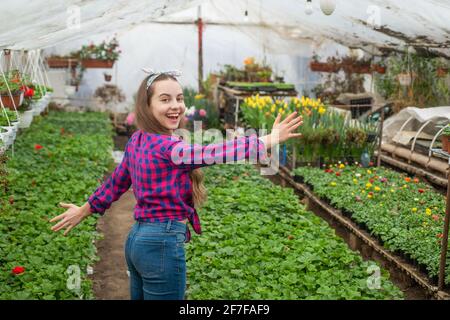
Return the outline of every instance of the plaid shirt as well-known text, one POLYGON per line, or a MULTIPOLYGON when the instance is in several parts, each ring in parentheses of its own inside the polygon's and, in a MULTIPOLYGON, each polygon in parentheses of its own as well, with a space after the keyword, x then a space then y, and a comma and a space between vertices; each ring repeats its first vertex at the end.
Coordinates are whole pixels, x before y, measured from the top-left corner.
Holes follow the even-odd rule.
MULTIPOLYGON (((212 164, 233 162, 246 159, 256 163, 256 161, 266 159, 266 152, 263 142, 254 134, 248 137, 240 137, 220 143, 203 146, 195 144, 187 144, 179 137, 167 135, 149 133, 139 130, 132 135, 126 146, 123 159, 112 174, 88 199, 92 213, 99 213, 103 215, 107 208, 133 185, 133 190, 137 203, 134 209, 135 221, 148 222, 188 219, 196 233, 201 234, 200 220, 193 203, 192 192, 192 184, 189 174, 191 170, 212 164)), ((187 225, 187 243, 192 236, 187 225)))

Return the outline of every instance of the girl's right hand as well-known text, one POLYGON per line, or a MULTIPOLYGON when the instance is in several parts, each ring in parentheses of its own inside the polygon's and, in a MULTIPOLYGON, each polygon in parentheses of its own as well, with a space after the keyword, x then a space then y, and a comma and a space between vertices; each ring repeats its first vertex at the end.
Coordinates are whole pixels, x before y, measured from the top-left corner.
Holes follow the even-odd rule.
POLYGON ((89 210, 86 210, 86 205, 79 207, 73 204, 60 203, 60 206, 68 209, 62 214, 55 217, 50 220, 50 222, 55 222, 61 220, 50 229, 55 232, 65 228, 64 237, 70 230, 76 226, 85 218, 90 214, 89 210))
POLYGON ((281 117, 281 113, 278 114, 273 125, 271 134, 264 136, 260 138, 264 143, 267 149, 270 149, 271 146, 281 143, 291 138, 301 137, 301 133, 293 133, 303 122, 302 116, 295 117, 298 113, 295 111, 289 115, 282 121, 280 123, 281 117))
POLYGON ((278 136, 278 143, 281 143, 291 138, 300 137, 302 134, 293 132, 304 122, 302 116, 295 117, 298 113, 295 111, 289 115, 280 123, 281 118, 281 114, 279 113, 276 118, 272 128, 272 132, 277 132, 278 136))

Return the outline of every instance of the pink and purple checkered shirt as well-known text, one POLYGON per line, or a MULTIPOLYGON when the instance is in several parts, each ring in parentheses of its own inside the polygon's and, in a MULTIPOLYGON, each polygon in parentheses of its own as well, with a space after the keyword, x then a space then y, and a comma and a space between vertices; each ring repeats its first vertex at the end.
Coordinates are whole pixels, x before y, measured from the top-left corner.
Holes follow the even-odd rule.
MULTIPOLYGON (((92 213, 104 214, 105 210, 116 200, 133 185, 133 190, 137 203, 134 209, 135 220, 142 222, 165 222, 169 220, 181 220, 188 219, 196 233, 201 234, 200 221, 192 200, 192 184, 188 173, 194 169, 213 164, 234 162, 241 160, 249 160, 255 163, 266 159, 266 152, 264 144, 255 134, 245 137, 240 137, 220 143, 207 145, 189 144, 176 136, 149 133, 139 130, 132 135, 126 146, 123 159, 112 174, 88 199, 92 213)), ((187 243, 191 237, 189 229, 187 226, 187 243)))

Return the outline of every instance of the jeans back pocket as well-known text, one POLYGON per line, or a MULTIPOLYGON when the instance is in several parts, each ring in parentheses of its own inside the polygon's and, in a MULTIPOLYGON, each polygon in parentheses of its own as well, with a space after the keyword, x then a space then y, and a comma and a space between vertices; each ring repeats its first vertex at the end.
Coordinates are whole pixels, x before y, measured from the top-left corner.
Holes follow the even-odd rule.
POLYGON ((132 245, 131 254, 131 259, 135 267, 140 274, 144 276, 164 273, 164 263, 165 257, 166 241, 162 240, 156 240, 147 239, 137 236, 136 236, 132 245))

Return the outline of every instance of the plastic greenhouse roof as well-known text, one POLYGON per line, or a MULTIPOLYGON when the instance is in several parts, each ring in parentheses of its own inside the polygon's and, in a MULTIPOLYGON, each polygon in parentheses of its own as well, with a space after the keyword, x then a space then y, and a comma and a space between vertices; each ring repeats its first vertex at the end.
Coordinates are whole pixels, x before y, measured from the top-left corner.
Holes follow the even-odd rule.
POLYGON ((299 0, 203 0, 122 0, 114 1, 102 0, 82 1, 36 0, 32 1, 20 0, 0 2, 0 48, 23 49, 33 49, 54 46, 60 43, 82 38, 97 33, 118 32, 146 22, 177 23, 192 23, 197 17, 197 5, 202 4, 202 17, 206 24, 228 25, 250 35, 255 28, 269 28, 281 37, 270 44, 274 46, 281 41, 301 42, 307 40, 319 43, 325 40, 330 40, 351 48, 360 48, 372 54, 382 54, 384 50, 402 50, 411 45, 417 49, 425 48, 441 56, 450 57, 450 0, 367 0, 349 1, 337 0, 336 10, 331 16, 325 16, 319 9, 319 0, 313 0, 314 13, 310 15, 305 14, 305 0, 299 0), (67 23, 70 19, 70 6, 79 6, 81 15, 80 28, 68 28, 67 23), (244 11, 248 10, 248 21, 244 21, 244 11))

